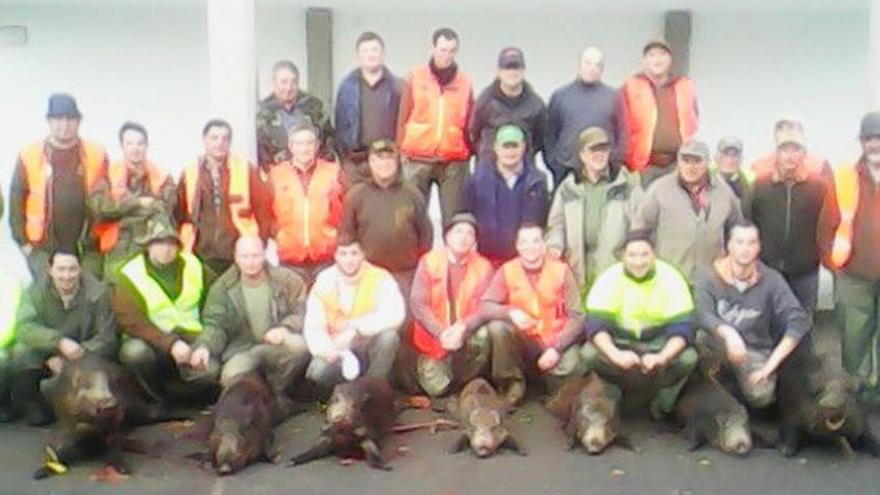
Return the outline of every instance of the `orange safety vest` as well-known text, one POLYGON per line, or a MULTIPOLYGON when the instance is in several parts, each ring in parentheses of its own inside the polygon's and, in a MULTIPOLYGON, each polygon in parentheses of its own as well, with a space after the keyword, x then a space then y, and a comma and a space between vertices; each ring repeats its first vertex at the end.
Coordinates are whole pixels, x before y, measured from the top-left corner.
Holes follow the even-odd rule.
POLYGON ((537 321, 536 325, 526 331, 527 335, 541 341, 544 346, 550 346, 564 325, 565 321, 565 302, 564 285, 568 266, 563 262, 547 257, 541 270, 536 287, 532 285, 519 259, 517 258, 507 262, 501 268, 508 291, 510 305, 523 311, 537 321))
MULTIPOLYGON (((25 236, 28 242, 33 245, 38 245, 45 239, 46 227, 50 201, 49 194, 53 169, 45 150, 45 141, 40 141, 25 147, 20 153, 19 158, 24 169, 27 192, 24 199, 25 225, 25 236)), ((80 163, 84 170, 84 185, 89 195, 105 173, 103 167, 106 157, 103 149, 98 145, 85 140, 80 140, 79 146, 80 154, 80 163)))
POLYGON ((832 246, 830 260, 831 267, 839 270, 848 262, 852 255, 853 232, 853 226, 858 204, 860 191, 859 174, 856 165, 837 167, 834 172, 836 197, 838 205, 840 220, 835 233, 832 246))
MULTIPOLYGON (((249 177, 250 171, 247 161, 239 157, 229 155, 227 159, 227 166, 229 170, 229 190, 227 196, 231 219, 239 235, 259 235, 259 230, 251 204, 249 177)), ((185 251, 192 252, 195 242, 197 231, 196 222, 197 188, 201 159, 196 159, 185 169, 183 177, 186 195, 186 213, 190 221, 181 224, 179 233, 181 242, 185 251)))
POLYGON ((269 178, 273 193, 273 209, 275 220, 275 237, 278 257, 281 262, 294 264, 306 261, 321 262, 332 258, 336 243, 338 226, 341 220, 341 187, 339 183, 339 164, 318 159, 307 187, 303 185, 300 175, 290 163, 282 163, 270 169, 269 178))
MULTIPOLYGON (((626 121, 627 137, 626 162, 630 170, 640 171, 648 165, 653 144, 653 139, 658 113, 654 89, 651 82, 642 76, 636 76, 629 79, 622 88, 624 117, 626 121)), ((693 84, 688 78, 680 77, 673 83, 676 97, 676 104, 681 138, 683 142, 692 137, 697 131, 699 120, 696 104, 696 92, 693 84)))
MULTIPOLYGON (((430 281, 429 292, 429 308, 445 329, 456 321, 467 317, 477 312, 480 295, 475 291, 492 274, 492 265, 487 259, 476 253, 472 253, 466 261, 465 275, 455 295, 455 301, 456 315, 452 315, 448 295, 448 273, 449 255, 446 248, 439 248, 431 251, 425 255, 425 270, 430 281)), ((447 353, 438 340, 417 321, 414 321, 413 332, 413 344, 417 351, 436 360, 443 359, 447 353)))
POLYGON ((317 294, 324 310, 328 336, 332 338, 342 327, 346 321, 360 317, 374 310, 376 303, 378 286, 385 275, 385 271, 369 263, 365 262, 361 268, 362 272, 359 277, 352 306, 348 311, 343 310, 339 303, 339 295, 337 290, 332 290, 317 294))
POLYGON ((428 66, 416 69, 411 73, 409 83, 412 96, 413 107, 408 119, 404 125, 404 134, 401 146, 401 152, 410 158, 440 158, 444 160, 466 160, 470 155, 466 137, 468 116, 470 109, 472 92, 470 79, 459 70, 452 82, 442 88, 428 66))
MULTIPOLYGON (((756 179, 771 175, 777 171, 777 154, 774 152, 764 156, 752 163, 751 167, 756 179)), ((819 156, 811 154, 807 154, 803 165, 811 178, 821 178, 823 173, 825 159, 819 156)))
MULTIPOLYGON (((109 183, 110 198, 117 203, 121 201, 128 190, 128 173, 126 164, 122 161, 111 163, 107 172, 107 179, 109 183)), ((106 253, 111 251, 118 241, 119 221, 106 221, 95 224, 94 231, 98 239, 100 253, 106 253)), ((150 162, 144 163, 151 194, 158 195, 167 175, 150 162)))

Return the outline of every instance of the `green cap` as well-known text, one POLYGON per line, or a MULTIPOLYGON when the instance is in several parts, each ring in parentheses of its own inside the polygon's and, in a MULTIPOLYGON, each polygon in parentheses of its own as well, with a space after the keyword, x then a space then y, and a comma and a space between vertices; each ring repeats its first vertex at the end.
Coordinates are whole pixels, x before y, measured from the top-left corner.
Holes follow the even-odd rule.
POLYGON ((497 130, 495 137, 495 144, 502 144, 500 145, 511 143, 520 144, 525 142, 525 132, 518 126, 509 124, 501 127, 497 130))
POLYGON ((147 228, 143 235, 134 240, 139 244, 145 246, 158 241, 175 241, 181 243, 174 228, 169 221, 165 220, 151 219, 147 221, 147 228))

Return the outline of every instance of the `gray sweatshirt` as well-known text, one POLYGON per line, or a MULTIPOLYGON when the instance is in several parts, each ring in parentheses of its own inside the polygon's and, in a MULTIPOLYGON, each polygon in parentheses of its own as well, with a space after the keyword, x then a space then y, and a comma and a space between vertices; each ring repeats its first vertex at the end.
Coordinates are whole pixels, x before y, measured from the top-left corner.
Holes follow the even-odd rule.
POLYGON ((742 291, 735 287, 722 259, 698 274, 695 287, 695 295, 697 315, 701 326, 711 332, 724 323, 736 329, 748 347, 754 349, 771 350, 786 334, 800 341, 812 328, 812 318, 802 307, 785 280, 778 272, 759 262, 756 282, 742 291))

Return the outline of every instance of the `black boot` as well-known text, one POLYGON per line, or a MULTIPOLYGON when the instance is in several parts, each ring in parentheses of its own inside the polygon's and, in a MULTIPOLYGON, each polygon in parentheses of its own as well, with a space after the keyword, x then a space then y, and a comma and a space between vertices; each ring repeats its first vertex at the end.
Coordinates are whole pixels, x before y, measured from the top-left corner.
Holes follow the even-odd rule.
POLYGON ((40 392, 39 385, 40 381, 43 377, 42 370, 29 370, 18 373, 14 378, 12 389, 12 397, 17 410, 27 425, 34 426, 44 426, 54 422, 54 415, 40 392))

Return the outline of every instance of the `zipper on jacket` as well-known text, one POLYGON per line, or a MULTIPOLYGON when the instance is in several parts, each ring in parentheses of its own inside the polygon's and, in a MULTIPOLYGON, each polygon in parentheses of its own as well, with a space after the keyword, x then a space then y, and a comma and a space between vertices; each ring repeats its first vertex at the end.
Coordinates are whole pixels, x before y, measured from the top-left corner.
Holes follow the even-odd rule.
POLYGON ((310 198, 306 195, 304 199, 303 216, 304 242, 304 247, 310 247, 309 218, 310 208, 310 198))
MULTIPOLYGON (((785 219, 783 245, 787 255, 789 244, 790 230, 791 214, 792 192, 794 185, 792 184, 786 183, 786 204, 785 219)), ((780 266, 782 270, 786 269, 784 258, 780 260, 780 266)))
POLYGON ((441 90, 439 102, 438 114, 436 134, 435 138, 439 147, 442 138, 444 125, 445 115, 445 101, 441 90))

